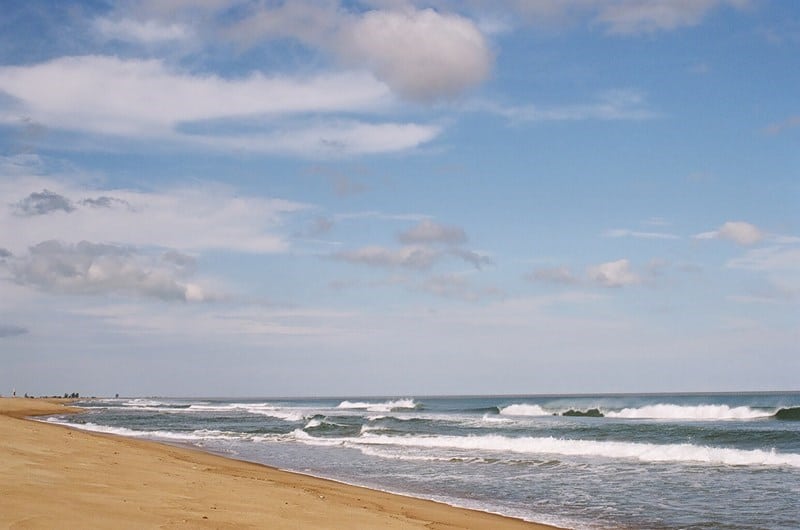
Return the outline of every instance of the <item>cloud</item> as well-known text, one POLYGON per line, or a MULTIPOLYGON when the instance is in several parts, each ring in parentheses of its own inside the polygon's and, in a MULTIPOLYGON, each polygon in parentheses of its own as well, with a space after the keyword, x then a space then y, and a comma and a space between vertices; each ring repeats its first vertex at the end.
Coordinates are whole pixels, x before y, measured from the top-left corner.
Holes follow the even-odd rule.
POLYGON ((18 215, 16 205, 0 206, 0 240, 8 249, 16 254, 39 242, 52 239, 73 243, 82 240, 111 243, 137 247, 176 249, 185 252, 216 250, 255 253, 272 253, 288 251, 288 243, 280 228, 286 216, 308 209, 307 205, 279 199, 256 197, 240 197, 229 187, 211 183, 195 183, 190 187, 174 187, 162 190, 139 191, 122 189, 97 190, 78 183, 41 177, 17 177, 13 179, 0 179, 0 197, 24 196, 35 190, 46 188, 75 207, 68 215, 18 215), (100 197, 93 202, 73 201, 72 197, 100 197), (115 199, 107 202, 113 207, 103 207, 103 196, 115 199))
POLYGON ((516 20, 541 25, 563 24, 586 20, 591 24, 602 25, 609 34, 624 35, 648 34, 664 31, 670 31, 699 24, 710 12, 722 6, 730 6, 741 9, 750 4, 750 0, 552 0, 520 1, 512 0, 500 3, 506 8, 519 15, 516 20))
POLYGON ((457 245, 466 242, 467 238, 463 229, 455 226, 449 226, 436 223, 429 219, 425 219, 420 221, 417 225, 399 234, 398 238, 402 243, 409 244, 442 244, 457 245))
POLYGON ((580 279, 573 275, 573 273, 565 266, 560 266, 558 267, 538 268, 528 275, 527 276, 528 280, 550 283, 568 285, 576 284, 580 282, 580 279))
POLYGON ((793 246, 788 246, 776 245, 762 248, 748 250, 744 256, 730 260, 727 264, 728 267, 733 268, 764 272, 787 272, 800 273, 800 248, 793 246))
POLYGON ((491 67, 491 56, 484 38, 472 21, 454 14, 442 14, 431 9, 417 10, 408 9, 400 11, 370 11, 356 18, 344 27, 338 38, 337 54, 348 64, 365 65, 402 97, 414 100, 428 101, 444 97, 452 97, 487 78, 491 67))
POLYGON ((13 257, 13 253, 8 250, 4 248, 0 247, 0 260, 7 258, 13 257))
POLYGON ((33 192, 15 205, 16 213, 24 216, 43 215, 57 211, 61 211, 69 213, 75 210, 75 208, 70 200, 63 196, 51 191, 45 189, 40 192, 33 192))
POLYGON ((0 323, 0 338, 12 337, 26 334, 30 331, 28 329, 20 326, 9 324, 0 323))
POLYGON ((755 244, 761 241, 765 238, 765 234, 756 226, 743 221, 730 221, 725 223, 717 230, 698 234, 693 237, 696 239, 723 239, 728 240, 743 246, 747 246, 755 244))
POLYGON ((424 102, 455 96, 486 79, 491 68, 492 58, 486 41, 479 29, 471 20, 454 13, 441 13, 431 9, 417 9, 408 4, 395 9, 375 9, 355 13, 339 2, 318 2, 292 1, 249 10, 245 17, 223 30, 223 35, 248 45, 267 39, 293 39, 313 48, 327 53, 348 67, 368 70, 403 98, 424 102))
POLYGON ((185 40, 193 34, 188 27, 177 23, 165 24, 156 20, 139 21, 134 19, 125 18, 117 20, 106 18, 99 18, 94 20, 94 28, 103 38, 147 44, 185 40))
POLYGON ((398 249, 393 249, 377 246, 367 246, 359 249, 344 251, 333 254, 333 258, 344 261, 378 267, 399 267, 418 270, 425 270, 430 268, 442 255, 440 251, 424 247, 405 247, 398 249))
POLYGON ((436 263, 447 256, 457 257, 472 265, 477 269, 493 263, 490 258, 473 251, 457 248, 450 248, 445 250, 433 248, 426 246, 405 246, 397 249, 393 249, 379 246, 369 246, 358 249, 338 252, 332 255, 333 258, 351 263, 363 264, 376 267, 395 267, 419 270, 428 270, 436 263))
POLYGON ((451 255, 459 258, 472 265, 477 269, 480 269, 484 266, 492 265, 494 262, 489 256, 470 250, 455 247, 448 249, 447 253, 451 255))
POLYGON ((680 239, 680 237, 674 234, 661 232, 646 232, 623 229, 612 229, 603 233, 603 237, 617 238, 628 237, 646 239, 668 239, 672 240, 676 239, 680 239))
POLYGON ((206 295, 200 285, 186 281, 186 268, 176 258, 177 254, 166 254, 161 263, 146 256, 129 247, 83 241, 73 245, 52 240, 42 242, 31 247, 27 256, 19 258, 12 264, 13 278, 17 283, 36 287, 44 291, 68 294, 82 294, 128 293, 170 301, 174 300, 196 302, 205 300, 206 295))
POLYGON ((332 114, 372 112, 386 107, 392 100, 388 86, 363 72, 346 72, 293 77, 284 75, 267 76, 257 73, 230 79, 208 74, 192 74, 167 67, 162 60, 125 59, 106 56, 63 57, 33 65, 0 67, 0 88, 17 102, 0 113, 0 122, 15 124, 21 114, 56 129, 139 139, 145 141, 161 140, 164 147, 190 146, 221 150, 331 154, 375 153, 413 148, 436 137, 441 131, 440 126, 411 123, 370 123, 351 118, 341 119, 330 118, 332 114), (314 122, 297 118, 311 113, 318 115, 314 122), (235 124, 245 124, 244 132, 236 132, 235 124))
POLYGON ((616 261, 604 263, 588 267, 587 272, 588 278, 592 281, 600 285, 607 287, 620 287, 637 284, 641 282, 641 278, 631 270, 630 264, 627 259, 622 259, 616 261))
POLYGON ((101 196, 96 198, 86 198, 79 201, 79 204, 97 208, 111 208, 115 206, 125 206, 130 207, 130 204, 126 201, 118 198, 106 196, 101 196))
POLYGON ((780 122, 774 123, 769 125, 763 130, 769 134, 776 135, 797 127, 800 127, 800 115, 795 115, 797 116, 792 116, 780 122))
POLYGON ((513 123, 563 121, 606 120, 631 120, 635 121, 655 118, 660 115, 647 106, 645 96, 640 92, 632 90, 616 90, 602 93, 592 102, 546 106, 534 105, 504 106, 493 102, 480 102, 471 104, 469 108, 473 110, 493 113, 504 117, 513 123))
POLYGON ((494 298, 503 297, 504 293, 499 289, 492 287, 477 287, 471 284, 466 276, 462 274, 440 274, 426 279, 417 285, 416 289, 441 297, 469 301, 480 301, 494 298))
POLYGON ((741 7, 749 3, 745 0, 624 0, 601 2, 596 18, 597 21, 607 26, 610 33, 628 35, 673 30, 684 27, 697 25, 712 10, 722 5, 731 5, 735 7, 741 7))

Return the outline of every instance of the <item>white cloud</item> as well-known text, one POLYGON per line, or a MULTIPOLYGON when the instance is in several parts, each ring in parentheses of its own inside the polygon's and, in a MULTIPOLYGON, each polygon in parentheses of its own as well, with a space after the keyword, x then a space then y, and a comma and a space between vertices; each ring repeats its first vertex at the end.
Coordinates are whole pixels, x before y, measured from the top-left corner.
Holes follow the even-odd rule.
POLYGON ((436 137, 440 131, 439 126, 408 123, 366 123, 355 120, 320 119, 315 123, 293 122, 291 117, 312 113, 327 115, 345 112, 367 112, 384 108, 393 101, 388 87, 367 73, 347 72, 300 77, 270 76, 254 73, 242 78, 228 79, 213 75, 199 75, 176 71, 159 60, 122 59, 108 56, 61 57, 37 65, 0 67, 0 89, 16 100, 16 104, 0 114, 0 121, 15 125, 22 116, 56 129, 162 141, 227 150, 234 149, 267 152, 285 151, 301 154, 346 154, 394 151, 415 147, 436 137), (236 134, 215 132, 215 123, 223 119, 228 121, 247 120, 265 129, 236 134), (205 124, 202 132, 187 132, 187 125, 205 124))
POLYGON ((519 15, 521 19, 534 24, 561 24, 586 19, 590 22, 603 26, 610 34, 628 35, 668 31, 699 24, 710 12, 722 6, 732 6, 736 8, 743 8, 750 4, 750 0, 542 0, 530 1, 510 0, 500 4, 519 15))
POLYGON ((15 259, 11 267, 14 281, 20 284, 33 286, 46 291, 69 294, 129 293, 166 300, 175 300, 196 302, 203 301, 208 296, 202 286, 188 281, 189 271, 184 267, 169 260, 158 260, 140 253, 134 249, 117 245, 99 244, 83 241, 73 245, 52 240, 39 243, 31 247, 25 256, 15 259))
POLYGON ((581 121, 586 120, 643 120, 655 118, 659 115, 647 106, 645 97, 641 92, 630 90, 617 90, 602 93, 593 102, 545 106, 535 105, 506 106, 491 102, 482 102, 474 103, 469 106, 472 110, 488 112, 502 116, 513 122, 581 121))
POLYGON ((53 239, 69 243, 76 243, 82 240, 142 247, 158 247, 197 251, 215 249, 257 253, 285 252, 289 245, 279 229, 284 216, 306 209, 307 205, 276 199, 237 196, 229 187, 209 184, 183 188, 178 187, 157 191, 139 191, 124 189, 100 189, 66 180, 38 177, 18 177, 13 179, 0 179, 0 195, 14 202, 0 205, 0 242, 17 256, 39 242, 53 239), (74 210, 57 209, 43 215, 22 216, 17 214, 18 201, 44 190, 49 190, 68 201, 74 210), (87 200, 109 205, 99 207, 87 200))
POLYGON ((380 123, 376 124, 336 120, 329 123, 285 130, 270 134, 256 134, 229 136, 207 136, 194 139, 213 148, 227 147, 233 149, 258 152, 280 152, 317 157, 336 157, 341 155, 370 154, 400 151, 417 147, 435 138, 441 131, 440 126, 409 123, 380 123))
POLYGON ((725 223, 717 230, 701 233, 694 236, 697 239, 723 239, 731 241, 743 246, 747 246, 755 244, 761 241, 765 238, 765 234, 756 226, 743 221, 730 221, 725 223))
POLYGON ((727 264, 728 267, 755 271, 768 272, 792 272, 800 276, 800 248, 776 245, 767 247, 749 250, 744 256, 730 260, 727 264))
POLYGON ((587 273, 590 280, 606 287, 619 287, 641 283, 641 278, 631 270, 630 264, 627 259, 622 259, 616 261, 599 264, 588 268, 587 273))
POLYGON ((697 25, 711 10, 721 5, 741 5, 748 3, 741 0, 624 0, 620 1, 605 1, 600 8, 596 18, 601 23, 608 26, 609 32, 619 34, 628 34, 649 33, 672 30, 682 27, 697 25))
POLYGON ((403 97, 425 101, 453 96, 482 81, 488 76, 491 64, 491 56, 484 38, 472 21, 454 14, 441 14, 431 9, 417 10, 408 9, 401 11, 370 11, 356 18, 344 27, 338 38, 338 52, 345 62, 357 65, 365 65, 403 97))
POLYGON ((486 79, 491 68, 492 58, 485 38, 473 21, 453 13, 443 13, 430 9, 417 9, 408 4, 358 12, 351 11, 339 2, 320 2, 295 1, 265 6, 250 11, 247 16, 223 31, 227 37, 250 45, 264 39, 290 38, 330 54, 345 66, 368 70, 391 87, 396 94, 411 100, 428 101, 454 96, 486 79))
POLYGON ((137 42, 146 44, 185 40, 193 34, 190 29, 182 24, 174 23, 166 24, 156 20, 139 21, 134 19, 126 18, 115 20, 107 18, 99 18, 94 21, 95 30, 106 39, 115 39, 125 41, 137 42))
POLYGON ((680 239, 680 237, 674 234, 661 232, 647 232, 624 229, 612 229, 603 233, 604 237, 616 238, 629 237, 645 239, 668 239, 672 240, 676 239, 680 239))

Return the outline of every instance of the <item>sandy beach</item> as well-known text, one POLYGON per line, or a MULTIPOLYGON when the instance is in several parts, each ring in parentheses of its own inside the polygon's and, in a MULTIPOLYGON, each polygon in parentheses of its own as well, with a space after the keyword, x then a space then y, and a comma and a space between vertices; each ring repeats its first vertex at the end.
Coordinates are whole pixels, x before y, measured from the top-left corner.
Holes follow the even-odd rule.
POLYGON ((64 413, 64 400, 0 398, 0 528, 255 528, 286 529, 325 528, 370 529, 546 529, 551 527, 486 513, 456 508, 435 502, 400 496, 282 471, 262 465, 233 460, 191 449, 109 435, 86 432, 24 419, 28 416, 64 413))

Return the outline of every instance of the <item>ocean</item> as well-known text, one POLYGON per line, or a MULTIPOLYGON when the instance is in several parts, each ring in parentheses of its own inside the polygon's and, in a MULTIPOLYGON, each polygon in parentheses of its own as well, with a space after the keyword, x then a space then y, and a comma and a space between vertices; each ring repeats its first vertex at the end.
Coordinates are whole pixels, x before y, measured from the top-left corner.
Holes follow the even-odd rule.
POLYGON ((86 409, 86 414, 54 417, 45 420, 89 430, 197 446, 211 452, 348 483, 576 529, 800 529, 800 392, 785 393, 432 397, 275 399, 271 398, 129 398, 88 400, 76 404, 86 409))

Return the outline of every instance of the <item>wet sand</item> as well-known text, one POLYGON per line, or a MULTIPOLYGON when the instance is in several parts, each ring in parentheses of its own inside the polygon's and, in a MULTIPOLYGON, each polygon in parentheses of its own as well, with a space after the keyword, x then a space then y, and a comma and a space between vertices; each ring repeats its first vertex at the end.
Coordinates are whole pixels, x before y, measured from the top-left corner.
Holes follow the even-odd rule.
POLYGON ((81 431, 23 419, 27 416, 64 413, 66 400, 0 398, 0 527, 17 529, 32 528, 200 528, 339 529, 542 530, 555 528, 486 513, 452 507, 444 504, 352 486, 213 455, 189 448, 176 447, 155 442, 81 431))

